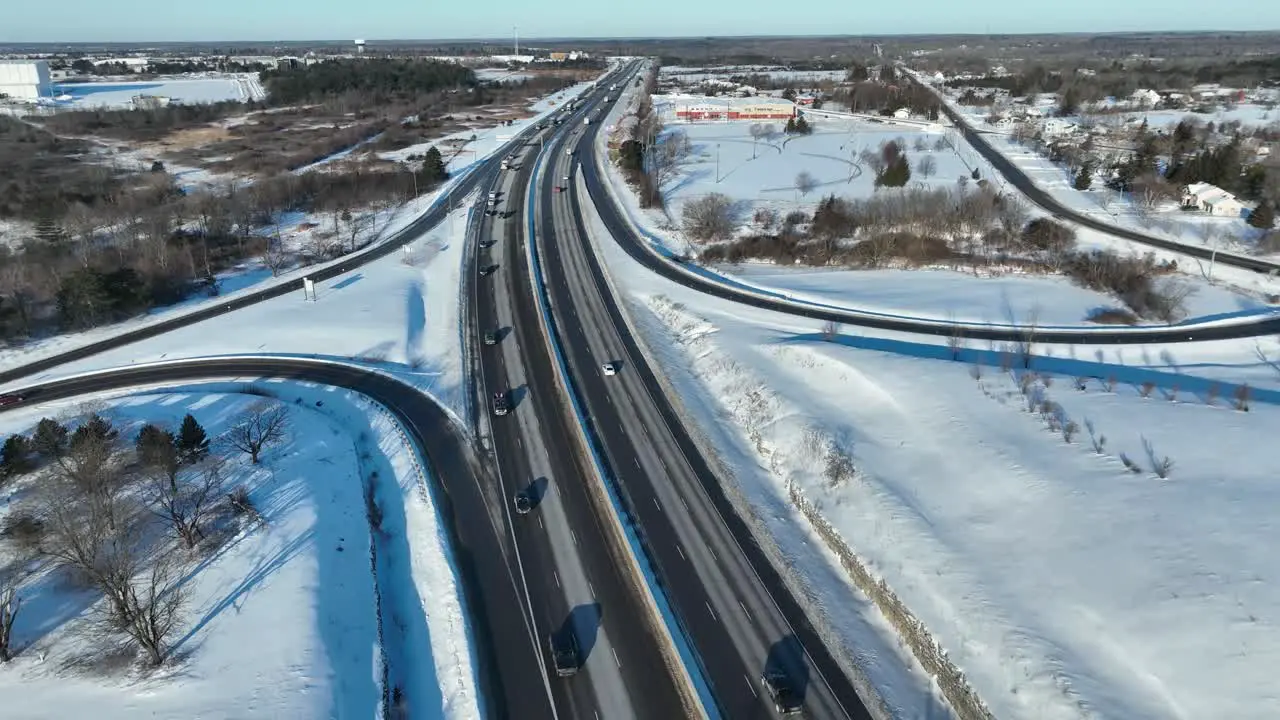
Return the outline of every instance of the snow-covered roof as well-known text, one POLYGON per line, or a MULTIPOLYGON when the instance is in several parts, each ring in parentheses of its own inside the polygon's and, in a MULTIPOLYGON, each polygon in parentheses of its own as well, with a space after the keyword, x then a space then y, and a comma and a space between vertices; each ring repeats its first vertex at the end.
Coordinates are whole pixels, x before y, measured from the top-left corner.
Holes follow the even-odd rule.
POLYGON ((1238 198, 1229 192, 1212 184, 1200 182, 1189 184, 1186 189, 1186 195, 1195 197, 1201 203, 1217 204, 1226 201, 1235 202, 1239 202, 1238 198))

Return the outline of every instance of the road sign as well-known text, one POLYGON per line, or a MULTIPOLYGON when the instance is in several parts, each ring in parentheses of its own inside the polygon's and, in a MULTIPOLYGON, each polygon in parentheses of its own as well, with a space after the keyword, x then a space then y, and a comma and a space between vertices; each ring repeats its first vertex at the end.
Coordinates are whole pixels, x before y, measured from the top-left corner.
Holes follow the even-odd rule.
POLYGON ((316 297, 315 293, 314 282, 312 279, 303 277, 304 289, 304 300, 309 299, 315 301, 316 297))

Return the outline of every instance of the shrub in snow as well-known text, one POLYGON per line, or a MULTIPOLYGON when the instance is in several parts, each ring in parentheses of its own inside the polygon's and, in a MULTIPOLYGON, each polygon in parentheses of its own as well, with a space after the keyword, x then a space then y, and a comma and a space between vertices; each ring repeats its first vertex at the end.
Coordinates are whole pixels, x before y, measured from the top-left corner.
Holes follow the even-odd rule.
POLYGON ((1234 394, 1235 402, 1235 408, 1240 411, 1244 412, 1248 412, 1250 408, 1250 404, 1252 393, 1250 386, 1246 383, 1237 387, 1234 394))
POLYGON ((682 213, 682 228, 687 235, 696 240, 704 242, 727 239, 732 236, 734 229, 734 203, 729 197, 721 193, 710 193, 702 197, 685 204, 682 213))

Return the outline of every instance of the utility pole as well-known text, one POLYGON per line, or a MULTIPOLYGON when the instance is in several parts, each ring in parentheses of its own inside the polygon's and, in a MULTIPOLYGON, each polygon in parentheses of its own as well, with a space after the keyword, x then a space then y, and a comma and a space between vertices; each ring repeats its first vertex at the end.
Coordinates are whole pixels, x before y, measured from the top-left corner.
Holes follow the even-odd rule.
POLYGON ((513 26, 515 56, 518 58, 519 56, 519 43, 518 26, 513 26))
POLYGON ((720 146, 717 142, 716 147, 716 160, 715 181, 717 185, 720 181, 720 146))

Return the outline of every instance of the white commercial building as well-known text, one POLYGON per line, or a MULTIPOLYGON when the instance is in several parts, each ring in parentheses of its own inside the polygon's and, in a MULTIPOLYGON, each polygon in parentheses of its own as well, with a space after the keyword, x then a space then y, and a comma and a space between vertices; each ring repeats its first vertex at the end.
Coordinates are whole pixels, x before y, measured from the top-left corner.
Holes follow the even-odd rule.
POLYGON ((20 60, 18 61, 0 61, 0 96, 6 96, 11 99, 26 101, 34 101, 42 97, 51 97, 51 80, 48 62, 41 60, 20 60))

